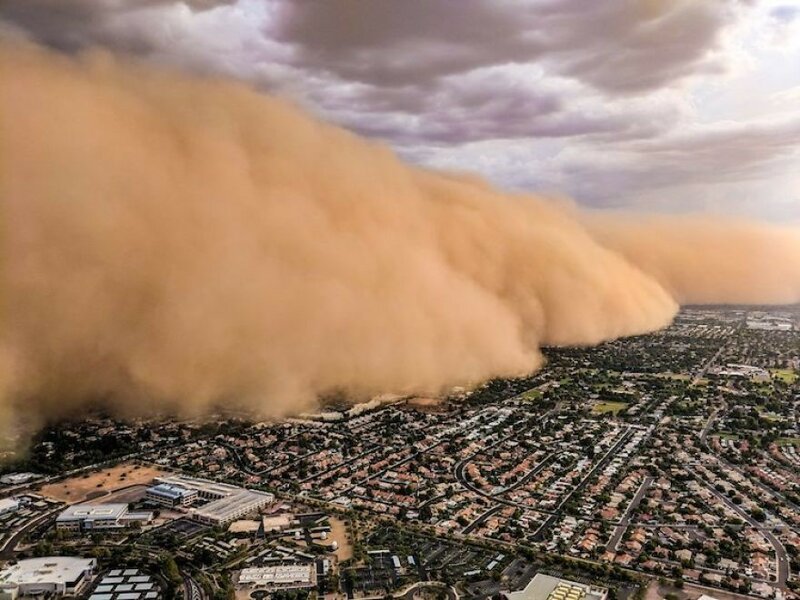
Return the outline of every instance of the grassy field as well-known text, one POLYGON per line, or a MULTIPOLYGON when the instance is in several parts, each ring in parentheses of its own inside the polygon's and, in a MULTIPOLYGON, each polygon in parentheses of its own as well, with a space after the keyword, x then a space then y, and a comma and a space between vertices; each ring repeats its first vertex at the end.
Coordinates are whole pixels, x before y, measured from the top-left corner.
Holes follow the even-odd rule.
POLYGON ((766 410, 766 408, 762 406, 756 406, 756 410, 759 412, 760 417, 770 422, 778 422, 784 420, 782 416, 766 410))
POLYGON ((523 400, 531 401, 540 399, 543 393, 539 390, 529 390, 519 395, 519 398, 523 400))
POLYGON ((689 381, 692 379, 691 375, 682 373, 676 373, 667 372, 663 373, 660 373, 656 376, 669 379, 683 381, 689 381))
POLYGON ((773 369, 770 371, 773 377, 773 378, 781 380, 787 384, 791 384, 795 382, 798 378, 798 374, 794 370, 790 369, 773 369))
POLYGON ((779 446, 786 446, 791 445, 800 446, 800 437, 789 437, 785 438, 780 438, 775 442, 779 446))
POLYGON ((629 404, 622 402, 602 401, 595 404, 592 409, 593 414, 613 413, 615 415, 622 410, 627 408, 629 404))

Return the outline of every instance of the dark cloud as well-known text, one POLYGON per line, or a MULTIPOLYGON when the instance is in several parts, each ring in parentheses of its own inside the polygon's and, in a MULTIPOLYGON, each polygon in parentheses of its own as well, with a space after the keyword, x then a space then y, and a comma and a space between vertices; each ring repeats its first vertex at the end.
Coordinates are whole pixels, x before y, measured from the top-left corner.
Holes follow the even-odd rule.
POLYGON ((202 11, 229 4, 236 0, 138 0, 4 0, 0 5, 0 19, 26 31, 37 41, 61 49, 76 50, 89 45, 99 44, 135 53, 143 53, 153 48, 143 39, 120 38, 108 29, 109 20, 143 9, 180 4, 194 11, 202 11))
POLYGON ((589 204, 623 204, 645 189, 659 190, 681 183, 688 185, 753 180, 792 170, 797 128, 790 121, 777 119, 713 124, 714 114, 702 115, 707 124, 698 128, 699 112, 691 90, 704 76, 735 72, 738 58, 725 50, 727 38, 756 15, 765 35, 781 32, 783 45, 800 12, 792 3, 764 6, 745 0, 437 0, 7 0, 0 0, 0 35, 22 35, 70 51, 94 45, 183 69, 234 76, 267 91, 291 98, 322 117, 363 134, 385 140, 406 157, 433 166, 463 170, 476 169, 502 185, 529 189, 562 190, 589 204))
POLYGON ((652 89, 693 72, 715 46, 719 32, 729 16, 729 3, 720 1, 698 2, 684 0, 631 3, 625 0, 568 0, 564 1, 462 0, 457 2, 417 0, 329 0, 324 2, 302 1, 284 5, 276 32, 280 39, 297 47, 299 63, 329 70, 342 78, 380 85, 425 85, 432 79, 493 64, 549 61, 555 70, 602 89, 624 91, 652 89))
POLYGON ((528 13, 530 9, 506 0, 467 0, 430 2, 425 0, 375 0, 367 2, 356 0, 336 0, 329 2, 303 1, 284 5, 276 31, 279 39, 297 46, 301 63, 329 70, 346 79, 353 79, 378 85, 398 86, 425 83, 436 77, 512 60, 532 60, 545 49, 521 25, 520 12, 528 13))
POLYGON ((792 170, 791 162, 796 160, 800 151, 800 119, 795 117, 762 122, 731 123, 701 127, 687 133, 666 135, 649 140, 640 140, 617 146, 604 161, 601 149, 596 148, 584 154, 577 152, 562 167, 568 180, 573 183, 572 192, 579 196, 591 199, 593 204, 608 206, 623 204, 619 189, 633 194, 676 186, 704 185, 709 186, 736 185, 770 177, 778 177, 792 170))
MULTIPOLYGON (((491 65, 545 61, 556 72, 606 91, 627 92, 653 89, 703 68, 716 68, 707 58, 717 43, 718 34, 729 18, 734 1, 654 0, 633 4, 625 0, 560 0, 401 0, 300 0, 292 2, 264 2, 275 7, 275 19, 265 26, 264 35, 293 48, 292 64, 297 68, 330 73, 341 79, 383 87, 429 87, 438 78, 460 74, 491 65)), ((234 2, 229 0, 4 0, 0 16, 32 33, 35 38, 54 46, 70 48, 96 43, 144 54, 154 50, 152 37, 133 39, 107 27, 110 20, 148 7, 185 5, 194 10, 205 10, 234 2)))
POLYGON ((731 16, 730 7, 722 2, 673 1, 669 2, 593 2, 589 0, 572 0, 558 4, 558 10, 551 11, 540 26, 547 33, 548 47, 558 70, 601 89, 614 92, 632 92, 653 89, 701 70, 715 70, 721 68, 710 57, 710 53, 716 46, 719 34, 731 16))

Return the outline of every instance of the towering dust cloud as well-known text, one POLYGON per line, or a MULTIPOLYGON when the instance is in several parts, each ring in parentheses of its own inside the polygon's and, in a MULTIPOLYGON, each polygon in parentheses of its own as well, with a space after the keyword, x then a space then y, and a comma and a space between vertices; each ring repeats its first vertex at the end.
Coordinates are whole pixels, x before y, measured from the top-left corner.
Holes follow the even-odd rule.
POLYGON ((722 302, 732 301, 783 302, 800 300, 800 243, 796 233, 769 227, 678 218, 643 222, 581 214, 574 207, 534 197, 506 195, 470 178, 439 174, 403 165, 388 149, 308 118, 287 105, 230 82, 193 79, 91 56, 73 60, 28 47, 0 45, 0 209, 2 213, 2 252, 0 368, 3 382, 0 415, 7 425, 15 414, 60 415, 99 401, 120 411, 180 411, 197 414, 217 404, 245 406, 273 416, 309 408, 320 394, 340 389, 355 398, 382 392, 437 392, 448 388, 531 371, 539 366, 541 344, 586 344, 660 328, 670 322, 679 301, 722 302))

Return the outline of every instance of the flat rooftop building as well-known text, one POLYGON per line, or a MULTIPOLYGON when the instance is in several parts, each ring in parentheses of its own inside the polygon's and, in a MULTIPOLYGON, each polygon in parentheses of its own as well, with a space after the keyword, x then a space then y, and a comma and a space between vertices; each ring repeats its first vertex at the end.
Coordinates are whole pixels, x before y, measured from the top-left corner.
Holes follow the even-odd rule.
POLYGON ((184 507, 189 506, 195 502, 198 496, 197 490, 188 488, 180 485, 174 485, 166 483, 161 483, 147 489, 145 495, 146 500, 156 504, 172 508, 180 506, 184 507))
POLYGON ((191 478, 177 475, 155 478, 155 483, 194 490, 200 498, 208 501, 205 505, 191 509, 190 514, 193 519, 202 523, 215 526, 229 523, 253 513, 274 501, 274 494, 254 491, 227 484, 201 479, 191 478))
POLYGON ((131 513, 127 504, 79 504, 68 507, 56 518, 56 526, 57 530, 78 532, 123 529, 136 525, 143 525, 149 523, 153 520, 153 514, 149 512, 143 512, 131 513))
POLYGON ((33 473, 24 472, 26 473, 13 473, 5 475, 0 478, 0 483, 7 485, 18 485, 26 483, 40 476, 33 473))
POLYGON ((606 600, 608 595, 608 589, 575 582, 539 573, 533 578, 526 588, 520 591, 505 593, 505 597, 509 600, 606 600))
POLYGON ((21 597, 51 595, 59 596, 68 595, 78 595, 90 580, 96 565, 95 559, 87 559, 75 557, 46 557, 22 560, 0 571, 0 588, 5 593, 11 595, 15 593, 21 597))
POLYGON ((316 586, 316 569, 314 563, 304 564, 282 565, 246 568, 241 571, 238 578, 238 586, 243 587, 251 587, 265 590, 309 588, 316 586))
POLYGON ((13 498, 2 498, 0 501, 0 515, 11 513, 17 511, 19 508, 19 501, 13 498))

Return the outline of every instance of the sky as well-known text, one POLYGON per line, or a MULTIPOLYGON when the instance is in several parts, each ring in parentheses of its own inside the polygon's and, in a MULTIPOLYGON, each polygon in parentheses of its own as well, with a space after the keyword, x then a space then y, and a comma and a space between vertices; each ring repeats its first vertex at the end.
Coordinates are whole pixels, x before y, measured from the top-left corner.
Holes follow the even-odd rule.
POLYGON ((0 7, 0 31, 4 37, 24 37, 71 53, 96 46, 158 64, 206 74, 221 74, 249 82, 260 90, 290 99, 320 117, 387 144, 410 162, 441 169, 476 172, 504 188, 567 196, 586 207, 655 212, 707 211, 789 222, 800 221, 800 0, 47 0, 5 0, 0 7))

